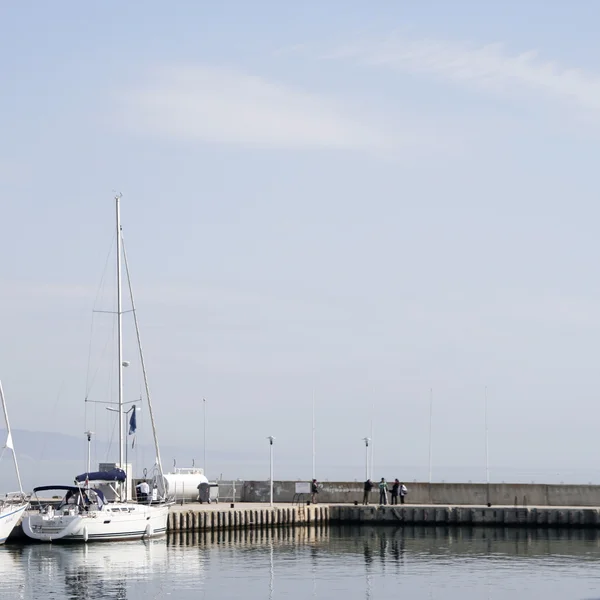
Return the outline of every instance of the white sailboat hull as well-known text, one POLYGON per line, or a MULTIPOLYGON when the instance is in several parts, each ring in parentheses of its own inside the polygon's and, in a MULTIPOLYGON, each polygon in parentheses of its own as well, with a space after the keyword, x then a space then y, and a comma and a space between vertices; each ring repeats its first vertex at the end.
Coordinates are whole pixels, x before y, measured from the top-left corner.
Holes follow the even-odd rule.
POLYGON ((169 505, 156 506, 131 503, 111 503, 98 510, 94 510, 78 512, 73 510, 55 511, 30 513, 23 518, 23 531, 29 537, 35 540, 49 542, 61 541, 84 542, 146 539, 166 534, 169 505))
POLYGON ((17 525, 28 505, 28 502, 18 504, 6 504, 0 508, 0 544, 4 544, 14 528, 17 525))

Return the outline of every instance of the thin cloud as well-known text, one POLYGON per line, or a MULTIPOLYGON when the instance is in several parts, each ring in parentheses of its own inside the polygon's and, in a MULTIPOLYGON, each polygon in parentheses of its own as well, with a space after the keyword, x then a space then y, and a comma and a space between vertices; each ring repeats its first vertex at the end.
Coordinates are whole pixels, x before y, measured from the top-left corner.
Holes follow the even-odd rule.
POLYGON ((149 79, 125 95, 127 105, 126 118, 139 131, 181 140, 275 148, 324 148, 358 150, 384 150, 393 144, 388 135, 354 117, 331 100, 230 69, 202 66, 165 68, 155 71, 149 79))
POLYGON ((600 111, 600 75, 581 69, 564 67, 554 62, 542 59, 537 51, 529 51, 516 54, 509 53, 501 43, 477 46, 471 44, 429 39, 417 40, 394 36, 381 41, 363 42, 339 47, 323 54, 323 58, 334 60, 351 60, 363 65, 393 69, 401 72, 427 75, 440 79, 502 93, 520 90, 532 92, 594 112, 600 111))

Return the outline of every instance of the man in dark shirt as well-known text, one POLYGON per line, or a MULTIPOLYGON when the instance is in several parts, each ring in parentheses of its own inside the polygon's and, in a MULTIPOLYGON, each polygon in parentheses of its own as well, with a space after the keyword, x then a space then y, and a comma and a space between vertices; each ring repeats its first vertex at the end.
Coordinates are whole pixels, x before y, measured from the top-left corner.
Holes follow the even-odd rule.
POLYGON ((398 499, 400 484, 399 480, 396 478, 393 485, 391 495, 391 503, 394 504, 398 504, 398 499))
POLYGON ((369 503, 369 498, 371 491, 373 487, 373 484, 369 478, 364 484, 363 505, 368 505, 369 503))
POLYGON ((311 500, 314 505, 317 501, 318 488, 318 484, 316 479, 313 479, 311 485, 311 500))

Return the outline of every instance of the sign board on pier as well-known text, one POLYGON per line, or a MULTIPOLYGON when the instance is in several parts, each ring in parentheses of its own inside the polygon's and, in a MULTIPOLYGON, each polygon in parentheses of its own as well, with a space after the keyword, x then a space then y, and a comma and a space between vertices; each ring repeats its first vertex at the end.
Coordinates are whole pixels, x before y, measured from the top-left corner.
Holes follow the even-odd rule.
POLYGON ((311 486, 310 482, 296 482, 295 485, 295 493, 298 494, 310 494, 311 492, 311 486))

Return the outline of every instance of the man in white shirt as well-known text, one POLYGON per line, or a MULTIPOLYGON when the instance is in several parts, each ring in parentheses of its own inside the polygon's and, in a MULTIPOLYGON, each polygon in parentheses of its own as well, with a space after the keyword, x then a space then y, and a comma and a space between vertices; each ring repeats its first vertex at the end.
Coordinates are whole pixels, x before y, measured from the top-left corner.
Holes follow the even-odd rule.
POLYGON ((401 483, 400 486, 400 491, 399 489, 401 504, 405 504, 405 498, 408 492, 408 490, 404 483, 401 483))
POLYGON ((147 480, 143 480, 136 486, 138 501, 143 502, 147 502, 150 491, 149 484, 145 481, 147 480))

